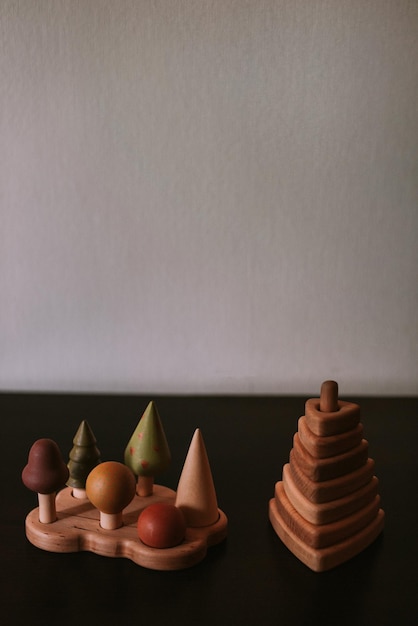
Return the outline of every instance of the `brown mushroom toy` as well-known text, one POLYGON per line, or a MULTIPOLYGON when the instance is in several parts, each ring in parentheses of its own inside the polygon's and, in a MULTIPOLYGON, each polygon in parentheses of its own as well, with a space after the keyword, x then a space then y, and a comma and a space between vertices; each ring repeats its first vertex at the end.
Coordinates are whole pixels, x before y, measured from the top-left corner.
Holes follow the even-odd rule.
POLYGON ((25 486, 31 490, 38 493, 39 507, 39 522, 47 524, 57 520, 55 502, 56 491, 65 484, 68 479, 69 473, 68 468, 63 459, 59 448, 54 440, 46 438, 36 440, 29 451, 28 462, 22 472, 22 480, 25 486))
POLYGON ((103 529, 112 530, 119 528, 123 525, 122 510, 131 502, 135 495, 136 489, 136 479, 133 473, 128 467, 121 463, 114 461, 107 461, 96 466, 90 473, 87 478, 86 485, 86 493, 89 500, 100 512, 100 525, 103 529))

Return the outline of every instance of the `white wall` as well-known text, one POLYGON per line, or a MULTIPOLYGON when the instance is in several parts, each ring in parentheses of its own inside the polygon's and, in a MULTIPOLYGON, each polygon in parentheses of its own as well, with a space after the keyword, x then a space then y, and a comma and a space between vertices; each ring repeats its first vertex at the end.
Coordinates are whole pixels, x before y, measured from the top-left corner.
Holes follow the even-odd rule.
POLYGON ((397 0, 0 0, 1 141, 0 148, 0 389, 85 390, 197 393, 316 393, 323 378, 337 378, 342 394, 418 394, 418 159, 418 1, 397 0))

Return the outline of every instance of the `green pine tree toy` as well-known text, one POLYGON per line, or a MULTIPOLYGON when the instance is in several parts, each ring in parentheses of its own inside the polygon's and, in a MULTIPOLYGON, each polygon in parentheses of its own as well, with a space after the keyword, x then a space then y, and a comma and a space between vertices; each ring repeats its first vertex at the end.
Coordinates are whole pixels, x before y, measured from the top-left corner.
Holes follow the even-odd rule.
POLYGON ((82 499, 86 497, 85 486, 88 475, 93 468, 100 463, 100 452, 96 445, 96 439, 87 421, 83 419, 73 439, 73 447, 69 454, 68 468, 70 473, 67 485, 72 488, 72 495, 76 498, 82 499))
POLYGON ((137 494, 140 496, 148 496, 153 495, 154 477, 168 467, 171 460, 171 455, 158 411, 155 404, 152 400, 148 405, 131 437, 125 450, 124 459, 126 464, 134 473, 138 477, 137 482, 137 494))

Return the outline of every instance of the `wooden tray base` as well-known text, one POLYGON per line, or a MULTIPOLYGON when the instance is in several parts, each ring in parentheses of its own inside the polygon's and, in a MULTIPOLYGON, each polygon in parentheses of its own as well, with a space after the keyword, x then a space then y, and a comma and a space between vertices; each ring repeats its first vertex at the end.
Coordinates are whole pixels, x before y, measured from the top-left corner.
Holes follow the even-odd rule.
POLYGON ((201 561, 206 555, 208 547, 215 545, 224 540, 227 534, 227 517, 219 508, 219 519, 209 526, 194 528, 187 528, 184 541, 179 545, 172 548, 158 549, 149 547, 142 543, 137 534, 137 520, 141 511, 149 505, 158 502, 175 503, 176 492, 164 486, 155 485, 153 495, 146 497, 135 496, 133 500, 123 512, 123 526, 115 530, 104 530, 99 523, 100 513, 88 500, 75 499, 72 495, 72 488, 68 487, 58 493, 56 499, 57 521, 50 524, 39 523, 38 507, 31 511, 26 518, 26 536, 33 545, 47 551, 63 553, 68 552, 89 551, 103 556, 128 558, 140 566, 156 570, 177 570, 190 567, 201 561))
MULTIPOLYGON (((269 501, 269 519, 276 533, 289 550, 302 562, 312 570, 318 572, 329 570, 347 561, 362 551, 376 539, 383 529, 384 523, 384 511, 380 508, 373 520, 360 530, 342 541, 323 548, 314 548, 297 536, 285 521, 280 512, 275 497, 269 501)), ((276 498, 280 493, 280 498, 284 500, 284 507, 288 511, 293 508, 287 499, 284 491, 279 483, 276 488, 276 498)))

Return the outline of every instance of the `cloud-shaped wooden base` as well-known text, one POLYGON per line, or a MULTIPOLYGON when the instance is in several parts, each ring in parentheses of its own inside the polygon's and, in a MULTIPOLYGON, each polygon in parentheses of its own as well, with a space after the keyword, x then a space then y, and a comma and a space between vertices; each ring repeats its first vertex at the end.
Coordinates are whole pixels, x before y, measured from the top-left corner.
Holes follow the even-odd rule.
POLYGON ((135 496, 133 500, 123 512, 123 526, 115 530, 104 530, 99 526, 100 513, 88 500, 75 499, 72 495, 72 489, 68 487, 58 493, 56 500, 57 520, 50 524, 39 523, 38 508, 31 511, 26 519, 26 534, 29 541, 34 545, 44 550, 62 553, 66 552, 89 551, 103 556, 128 558, 139 565, 153 570, 178 570, 192 566, 204 559, 208 548, 221 542, 227 536, 227 516, 219 509, 219 518, 216 523, 201 528, 187 528, 184 541, 176 547, 161 549, 151 548, 142 543, 137 534, 137 522, 140 512, 149 505, 159 502, 175 503, 176 492, 164 486, 154 485, 154 495, 146 497, 135 496))

